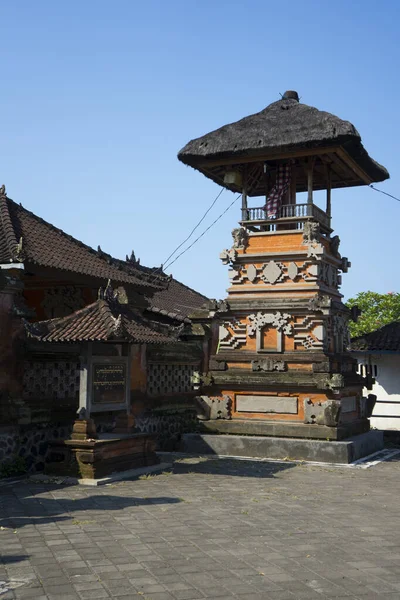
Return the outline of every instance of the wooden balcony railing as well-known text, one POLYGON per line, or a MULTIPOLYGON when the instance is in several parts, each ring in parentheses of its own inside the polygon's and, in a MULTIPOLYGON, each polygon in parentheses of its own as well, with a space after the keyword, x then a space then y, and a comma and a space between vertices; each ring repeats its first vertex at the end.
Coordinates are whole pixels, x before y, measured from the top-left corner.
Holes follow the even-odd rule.
POLYGON ((259 207, 243 209, 242 220, 242 225, 254 225, 273 224, 285 222, 298 223, 300 229, 304 220, 312 219, 316 220, 325 228, 330 229, 330 216, 314 204, 308 203, 303 204, 291 204, 283 205, 279 208, 276 219, 267 218, 264 207, 259 207))

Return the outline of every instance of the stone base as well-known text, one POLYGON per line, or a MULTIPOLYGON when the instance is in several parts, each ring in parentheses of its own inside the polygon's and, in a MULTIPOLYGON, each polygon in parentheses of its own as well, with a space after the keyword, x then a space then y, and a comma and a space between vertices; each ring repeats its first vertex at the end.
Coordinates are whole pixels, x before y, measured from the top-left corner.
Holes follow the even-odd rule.
POLYGON ((186 434, 182 435, 180 451, 186 453, 215 454, 219 455, 277 459, 301 460, 330 463, 348 464, 383 449, 383 432, 374 431, 354 436, 342 441, 330 441, 298 439, 271 437, 200 434, 186 434))
POLYGON ((217 420, 201 421, 201 430, 205 433, 217 433, 241 435, 270 436, 296 438, 301 438, 327 440, 339 440, 346 439, 352 436, 370 431, 370 424, 368 419, 355 421, 345 424, 341 424, 336 427, 328 427, 324 425, 277 421, 273 421, 250 419, 234 419, 230 420, 218 419, 217 420))
POLYGON ((157 464, 159 461, 155 453, 155 436, 144 434, 132 434, 118 435, 112 434, 102 435, 96 440, 68 440, 51 442, 50 449, 49 462, 46 466, 45 473, 50 474, 71 476, 86 479, 97 479, 106 477, 114 473, 157 464))

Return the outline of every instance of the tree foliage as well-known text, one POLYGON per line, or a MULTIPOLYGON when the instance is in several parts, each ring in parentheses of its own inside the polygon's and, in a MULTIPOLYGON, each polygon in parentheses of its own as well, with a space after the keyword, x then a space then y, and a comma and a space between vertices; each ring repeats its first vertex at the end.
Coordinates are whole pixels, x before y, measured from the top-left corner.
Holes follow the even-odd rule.
POLYGON ((370 291, 358 293, 355 297, 350 299, 346 302, 346 306, 350 308, 357 306, 361 309, 362 313, 358 319, 357 323, 350 321, 349 326, 351 338, 369 333, 384 326, 394 321, 400 321, 400 293, 396 292, 390 292, 386 294, 381 294, 370 291))

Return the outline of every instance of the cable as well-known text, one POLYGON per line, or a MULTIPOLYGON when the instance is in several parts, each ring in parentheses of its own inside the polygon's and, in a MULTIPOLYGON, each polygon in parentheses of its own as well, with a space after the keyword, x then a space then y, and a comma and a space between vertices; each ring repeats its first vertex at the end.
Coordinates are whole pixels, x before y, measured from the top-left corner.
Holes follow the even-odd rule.
POLYGON ((218 194, 210 206, 204 214, 203 216, 200 220, 191 231, 189 235, 186 238, 169 256, 164 262, 164 264, 167 264, 170 259, 190 238, 196 230, 204 220, 207 215, 213 207, 223 192, 225 188, 221 188, 220 192, 218 194))
POLYGON ((191 237, 196 230, 204 220, 207 215, 211 210, 223 192, 224 192, 225 188, 221 188, 220 192, 217 195, 211 204, 202 217, 182 243, 178 245, 175 249, 167 258, 162 264, 161 266, 156 269, 153 273, 155 276, 155 280, 157 277, 157 273, 163 270, 164 267, 172 257, 191 237))
POLYGON ((386 192, 376 188, 371 184, 368 186, 375 191, 379 192, 387 196, 388 196, 397 201, 400 202, 400 199, 386 192))
POLYGON ((190 249, 218 222, 222 217, 233 205, 241 196, 242 195, 238 195, 224 211, 205 229, 202 234, 195 239, 188 247, 179 254, 178 255, 175 259, 165 266, 165 269, 168 268, 190 249))

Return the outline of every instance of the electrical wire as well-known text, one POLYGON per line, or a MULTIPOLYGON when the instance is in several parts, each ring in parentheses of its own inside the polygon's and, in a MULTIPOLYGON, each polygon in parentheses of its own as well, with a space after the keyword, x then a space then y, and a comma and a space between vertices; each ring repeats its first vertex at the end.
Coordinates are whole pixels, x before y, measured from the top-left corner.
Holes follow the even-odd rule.
POLYGON ((224 215, 242 195, 238 195, 228 206, 202 233, 184 250, 175 257, 176 258, 164 267, 168 268, 197 243, 224 215))
POLYGON ((164 267, 168 262, 185 243, 191 238, 193 234, 198 228, 204 220, 208 214, 214 206, 221 195, 225 190, 225 188, 221 188, 221 189, 209 207, 198 222, 193 228, 189 234, 174 250, 167 258, 162 264, 161 266, 156 269, 153 273, 155 279, 159 276, 156 274, 162 271, 164 267))
POLYGON ((372 184, 368 186, 375 191, 379 192, 399 202, 400 202, 400 198, 398 198, 382 190, 375 188, 372 184))
MULTIPOLYGON (((204 220, 219 198, 224 190, 223 187, 202 217, 182 243, 178 245, 176 249, 170 254, 166 260, 164 265, 152 273, 157 279, 157 272, 168 268, 178 260, 183 255, 188 251, 212 228, 233 205, 241 196, 237 196, 233 201, 199 236, 184 250, 170 262, 168 262, 176 253, 192 236, 204 220)), ((386 192, 374 187, 372 184, 368 186, 373 190, 381 193, 399 202, 400 202, 400 199, 386 192)))
POLYGON ((226 188, 221 188, 220 192, 218 194, 210 206, 206 211, 200 220, 191 231, 187 237, 183 241, 168 257, 164 262, 164 264, 167 264, 168 262, 177 251, 188 241, 196 230, 204 220, 207 215, 213 207, 225 189, 226 188))

